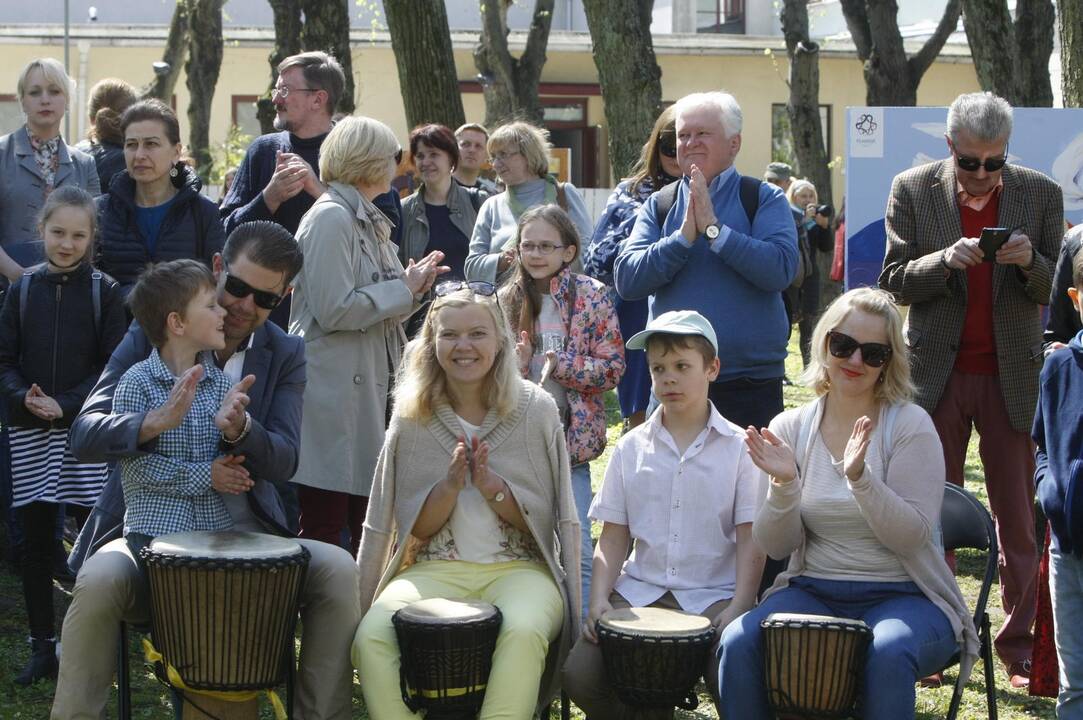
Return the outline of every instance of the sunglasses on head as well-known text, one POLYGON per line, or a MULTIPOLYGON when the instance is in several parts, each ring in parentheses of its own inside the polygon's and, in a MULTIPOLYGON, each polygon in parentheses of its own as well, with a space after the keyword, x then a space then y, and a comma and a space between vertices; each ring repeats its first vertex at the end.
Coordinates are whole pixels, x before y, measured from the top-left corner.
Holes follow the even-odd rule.
POLYGON ((828 336, 828 350, 832 356, 843 359, 851 357, 856 350, 860 349, 863 363, 869 367, 878 368, 884 366, 889 360, 893 352, 891 346, 883 343, 860 343, 848 335, 837 331, 829 331, 828 336))
POLYGON ((1008 153, 1006 145, 1004 155, 998 157, 988 158, 982 161, 976 158, 961 155, 955 152, 956 162, 961 169, 968 172, 975 172, 984 166, 986 172, 995 172, 1001 170, 1007 162, 1008 153))
POLYGON ((235 298, 242 299, 252 294, 254 305, 267 310, 274 310, 281 302, 284 297, 274 293, 254 288, 239 278, 230 274, 226 265, 225 268, 225 282, 224 287, 225 291, 235 298))
POLYGON ((487 296, 494 296, 496 293, 496 285, 486 281, 465 281, 449 280, 437 284, 433 289, 433 294, 437 297, 442 297, 461 290, 467 289, 478 295, 487 296))

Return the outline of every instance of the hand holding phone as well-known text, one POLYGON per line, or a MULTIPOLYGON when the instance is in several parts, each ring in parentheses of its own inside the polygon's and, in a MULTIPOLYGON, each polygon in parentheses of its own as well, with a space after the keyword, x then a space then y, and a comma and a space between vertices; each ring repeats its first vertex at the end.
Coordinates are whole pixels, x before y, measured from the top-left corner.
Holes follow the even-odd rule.
POLYGON ((985 227, 982 231, 979 241, 979 249, 983 252, 983 262, 996 262, 996 251, 1007 242, 1016 229, 1012 229, 1001 227, 985 227))

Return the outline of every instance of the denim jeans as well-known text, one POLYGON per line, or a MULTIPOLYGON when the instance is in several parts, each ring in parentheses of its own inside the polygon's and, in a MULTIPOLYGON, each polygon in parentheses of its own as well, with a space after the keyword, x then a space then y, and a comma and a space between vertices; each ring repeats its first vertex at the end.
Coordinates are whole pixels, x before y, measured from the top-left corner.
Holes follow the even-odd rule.
POLYGON ((1070 554, 1063 554, 1051 545, 1049 568, 1050 592, 1054 617, 1054 629, 1059 668, 1059 683, 1060 687, 1057 704, 1057 720, 1083 720, 1083 634, 1079 631, 1083 622, 1083 559, 1070 554))
POLYGON ((858 702, 861 717, 872 720, 913 720, 915 704, 915 683, 919 678, 941 669, 958 649, 949 619, 912 582, 866 582, 826 580, 795 576, 788 587, 775 592, 754 609, 737 618, 723 632, 719 650, 720 661, 719 674, 722 717, 728 720, 771 720, 775 717, 769 705, 765 683, 761 621, 773 611, 823 615, 864 620, 874 634, 866 656, 865 672, 858 702))
POLYGON ((571 466, 571 478, 573 493, 581 526, 581 571, 582 593, 582 620, 586 619, 589 602, 592 567, 593 546, 591 532, 591 521, 587 515, 593 498, 589 462, 571 466))

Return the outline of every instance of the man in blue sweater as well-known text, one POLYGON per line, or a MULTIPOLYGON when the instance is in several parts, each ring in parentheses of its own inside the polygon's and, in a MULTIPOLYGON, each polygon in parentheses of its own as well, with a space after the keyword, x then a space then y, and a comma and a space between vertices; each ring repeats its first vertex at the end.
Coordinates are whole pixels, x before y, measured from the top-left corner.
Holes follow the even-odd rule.
POLYGON ((674 201, 665 218, 658 218, 658 192, 641 208, 631 234, 614 261, 616 291, 627 301, 650 296, 651 318, 672 310, 695 310, 708 318, 717 335, 722 369, 710 390, 710 399, 723 417, 741 426, 765 427, 783 409, 782 386, 789 328, 781 294, 790 284, 798 267, 797 232, 788 202, 777 187, 753 180, 753 200, 743 199, 748 181, 740 177, 732 165, 741 145, 742 111, 733 96, 725 92, 692 93, 678 100, 676 108, 677 158, 683 172, 674 201))
MULTIPOLYGON (((1032 432, 1037 447, 1035 478, 1038 499, 1051 527, 1049 574, 1054 621, 1054 633, 1060 671, 1060 687, 1057 705, 1057 718, 1083 718, 1083 635, 1079 631, 1083 618, 1083 491, 1079 487, 1083 480, 1083 426, 1079 420, 1083 415, 1083 330, 1063 347, 1052 352, 1046 360, 1040 376, 1040 394, 1032 432)), ((1077 252, 1072 260, 1072 286, 1066 292, 1079 318, 1083 316, 1083 253, 1077 252)))

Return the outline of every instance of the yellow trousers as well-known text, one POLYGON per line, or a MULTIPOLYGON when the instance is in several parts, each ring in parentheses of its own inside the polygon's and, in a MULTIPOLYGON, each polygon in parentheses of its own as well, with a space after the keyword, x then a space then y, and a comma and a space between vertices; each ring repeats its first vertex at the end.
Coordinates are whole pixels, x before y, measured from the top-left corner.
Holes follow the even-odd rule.
POLYGON ((479 720, 523 720, 533 717, 549 645, 559 634, 562 627, 564 604, 558 587, 545 565, 527 561, 481 564, 458 561, 429 561, 415 564, 394 578, 381 593, 363 618, 356 632, 351 652, 352 661, 358 671, 369 716, 375 720, 414 720, 422 716, 411 713, 402 701, 399 682, 400 653, 391 617, 399 609, 421 599, 440 598, 480 600, 499 607, 503 618, 493 657, 492 668, 483 704, 479 716, 479 720))

